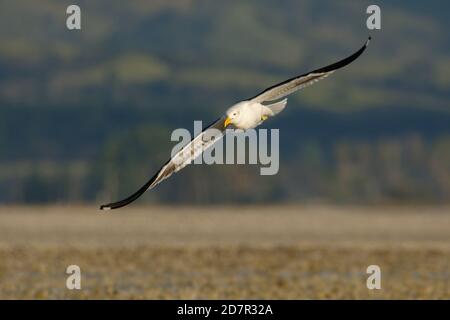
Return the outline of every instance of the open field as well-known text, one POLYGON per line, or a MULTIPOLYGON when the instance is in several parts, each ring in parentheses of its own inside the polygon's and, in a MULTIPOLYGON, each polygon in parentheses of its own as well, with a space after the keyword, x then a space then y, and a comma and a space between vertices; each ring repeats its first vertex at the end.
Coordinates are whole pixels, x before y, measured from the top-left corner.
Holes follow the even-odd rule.
POLYGON ((385 207, 267 206, 263 207, 163 207, 133 208, 101 215, 94 207, 0 207, 0 298, 190 298, 276 298, 299 299, 322 298, 399 298, 450 298, 450 207, 385 207), (82 273, 82 291, 70 291, 65 288, 66 267, 72 264, 80 265, 82 273), (373 264, 380 265, 382 272, 382 289, 371 291, 366 288, 366 267, 373 264))

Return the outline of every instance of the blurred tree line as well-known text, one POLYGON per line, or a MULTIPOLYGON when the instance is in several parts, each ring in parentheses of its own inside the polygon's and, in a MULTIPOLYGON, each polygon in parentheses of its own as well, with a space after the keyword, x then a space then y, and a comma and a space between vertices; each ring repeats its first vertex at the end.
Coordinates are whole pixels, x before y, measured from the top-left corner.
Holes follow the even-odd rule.
MULTIPOLYGON (((311 139, 288 153, 281 153, 279 174, 272 176, 259 176, 259 165, 197 165, 188 167, 147 194, 142 201, 169 203, 241 203, 298 202, 375 203, 446 203, 450 196, 450 135, 428 142, 419 136, 413 135, 394 139, 382 139, 372 142, 357 140, 343 140, 327 146, 311 139)), ((108 144, 101 157, 93 164, 86 162, 62 162, 17 163, 2 166, 0 174, 5 193, 1 196, 5 202, 46 203, 78 203, 123 197, 136 189, 155 173, 170 152, 158 152, 156 156, 152 152, 159 143, 167 144, 167 136, 161 135, 153 129, 144 129, 108 144)), ((155 149, 168 149, 163 147, 155 149)))
MULTIPOLYGON (((0 191, 0 203, 66 203, 101 202, 122 197, 140 187, 167 159, 171 152, 170 132, 180 126, 192 130, 194 120, 203 120, 205 125, 217 118, 228 106, 288 77, 331 63, 355 51, 366 40, 365 9, 371 2, 297 1, 238 1, 214 2, 201 0, 153 1, 78 1, 82 11, 82 32, 70 32, 65 29, 65 9, 71 1, 19 0, 0 2, 0 191)), ((254 165, 190 166, 147 194, 140 201, 171 203, 264 203, 269 202, 408 203, 448 203, 450 199, 450 94, 449 21, 444 13, 450 9, 450 3, 411 1, 405 3, 380 1, 383 16, 382 31, 375 33, 369 50, 354 64, 325 80, 290 97, 287 109, 278 117, 264 124, 268 128, 280 128, 280 173, 275 176, 259 176, 259 167, 254 165)))

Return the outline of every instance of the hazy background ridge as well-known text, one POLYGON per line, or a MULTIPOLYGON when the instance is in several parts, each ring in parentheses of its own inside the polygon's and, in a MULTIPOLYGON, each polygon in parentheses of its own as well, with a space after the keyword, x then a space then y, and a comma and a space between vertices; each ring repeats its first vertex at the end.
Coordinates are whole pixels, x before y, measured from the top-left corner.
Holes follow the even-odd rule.
MULTIPOLYGON (((193 130, 193 120, 212 121, 234 102, 251 96, 268 86, 289 77, 338 60, 358 49, 369 33, 365 26, 367 1, 276 1, 126 1, 78 1, 82 11, 82 32, 69 32, 65 27, 67 1, 6 1, 0 3, 0 190, 0 203, 79 203, 114 199, 133 191, 163 163, 170 153, 170 131, 181 126, 193 130)), ((280 174, 272 177, 261 177, 257 166, 197 166, 188 168, 139 201, 175 203, 202 203, 323 202, 344 203, 448 203, 450 199, 450 76, 448 4, 437 1, 379 1, 382 11, 382 31, 372 33, 374 39, 368 51, 353 65, 316 85, 290 97, 287 111, 264 125, 269 128, 281 128, 280 174)))

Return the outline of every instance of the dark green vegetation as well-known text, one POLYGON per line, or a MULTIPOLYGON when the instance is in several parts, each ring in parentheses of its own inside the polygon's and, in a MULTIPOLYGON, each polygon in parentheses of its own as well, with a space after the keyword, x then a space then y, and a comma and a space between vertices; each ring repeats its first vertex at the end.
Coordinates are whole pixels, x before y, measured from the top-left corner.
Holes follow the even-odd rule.
MULTIPOLYGON (((0 201, 4 203, 21 202, 36 203, 97 201, 115 199, 135 190, 166 161, 171 149, 170 131, 179 127, 192 128, 193 120, 203 120, 205 125, 216 118, 230 105, 286 78, 338 60, 360 47, 369 33, 365 26, 367 1, 136 1, 79 1, 82 11, 82 32, 69 32, 65 27, 65 10, 70 1, 8 1, 0 2, 0 190, 0 201)), ((450 57, 450 23, 445 14, 450 5, 439 1, 379 1, 382 11, 382 32, 371 32, 374 39, 367 52, 351 66, 318 84, 290 97, 288 107, 279 117, 268 122, 265 127, 281 129, 280 173, 272 177, 261 177, 256 166, 199 166, 187 168, 139 201, 213 203, 217 202, 322 201, 345 202, 448 202, 450 198, 450 57)))

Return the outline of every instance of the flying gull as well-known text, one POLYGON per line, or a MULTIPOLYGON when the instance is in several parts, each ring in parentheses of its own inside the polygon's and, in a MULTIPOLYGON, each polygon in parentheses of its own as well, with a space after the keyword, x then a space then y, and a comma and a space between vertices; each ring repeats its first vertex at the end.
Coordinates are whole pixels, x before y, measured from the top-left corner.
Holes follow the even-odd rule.
POLYGON ((212 145, 226 133, 226 128, 232 124, 235 128, 244 130, 256 127, 268 118, 274 116, 282 111, 285 107, 288 99, 284 97, 298 90, 313 84, 320 80, 325 78, 337 70, 349 64, 355 60, 364 52, 372 37, 369 37, 365 44, 356 52, 350 56, 340 61, 322 68, 289 79, 268 88, 252 98, 242 101, 234 105, 227 110, 225 115, 206 128, 170 159, 167 163, 163 165, 157 173, 137 191, 128 197, 120 201, 100 206, 100 210, 105 210, 116 209, 127 205, 139 198, 145 191, 153 188, 158 184, 191 163, 196 158, 205 150, 212 145))

